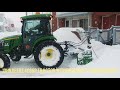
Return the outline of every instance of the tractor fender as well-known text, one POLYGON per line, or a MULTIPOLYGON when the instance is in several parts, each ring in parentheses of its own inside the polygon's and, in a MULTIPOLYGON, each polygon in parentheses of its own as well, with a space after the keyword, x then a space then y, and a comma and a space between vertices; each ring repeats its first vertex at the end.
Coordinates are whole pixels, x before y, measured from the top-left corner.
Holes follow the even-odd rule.
POLYGON ((32 52, 34 52, 35 48, 41 43, 42 45, 42 42, 52 40, 54 41, 57 40, 53 35, 48 35, 50 36, 46 35, 48 36, 43 36, 36 40, 33 45, 32 52))

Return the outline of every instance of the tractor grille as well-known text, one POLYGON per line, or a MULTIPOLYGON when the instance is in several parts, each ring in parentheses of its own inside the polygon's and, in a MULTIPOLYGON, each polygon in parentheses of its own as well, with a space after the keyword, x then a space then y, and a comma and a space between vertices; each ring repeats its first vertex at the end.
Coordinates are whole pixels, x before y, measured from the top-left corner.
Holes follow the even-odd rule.
POLYGON ((4 49, 2 44, 0 42, 0 52, 4 50, 2 49, 4 49))
POLYGON ((4 47, 3 46, 4 42, 2 41, 0 41, 0 49, 4 47))
POLYGON ((3 46, 2 43, 0 43, 0 50, 3 46))

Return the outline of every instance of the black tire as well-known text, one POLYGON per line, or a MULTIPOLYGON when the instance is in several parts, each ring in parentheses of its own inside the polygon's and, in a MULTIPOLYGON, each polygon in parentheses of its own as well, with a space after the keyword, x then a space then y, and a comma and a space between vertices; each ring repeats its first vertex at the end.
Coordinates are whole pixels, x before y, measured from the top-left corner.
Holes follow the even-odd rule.
POLYGON ((6 69, 10 68, 10 60, 6 54, 0 54, 0 59, 3 60, 4 64, 4 67, 2 69, 0 66, 0 71, 4 69, 6 69))
POLYGON ((10 53, 10 57, 12 61, 20 61, 21 57, 22 56, 18 53, 19 51, 15 49, 16 50, 14 50, 10 53))
POLYGON ((10 55, 11 60, 14 61, 20 61, 21 57, 21 56, 10 55))
POLYGON ((41 43, 43 44, 39 44, 37 48, 35 50, 34 57, 36 62, 39 67, 44 69, 51 68, 58 68, 62 63, 64 59, 64 53, 62 47, 57 43, 53 41, 47 41, 43 42, 41 43), (43 65, 41 61, 39 59, 39 54, 40 54, 42 49, 45 47, 47 47, 48 46, 53 46, 59 50, 60 56, 59 61, 55 64, 57 65, 49 66, 43 65))

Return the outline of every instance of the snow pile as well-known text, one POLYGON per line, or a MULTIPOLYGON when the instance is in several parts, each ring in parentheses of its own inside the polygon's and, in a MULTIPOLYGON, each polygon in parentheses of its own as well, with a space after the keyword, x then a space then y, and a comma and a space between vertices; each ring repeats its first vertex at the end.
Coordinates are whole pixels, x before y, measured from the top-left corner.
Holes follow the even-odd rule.
POLYGON ((53 31, 53 35, 57 38, 57 42, 71 41, 77 43, 79 43, 81 40, 73 33, 70 31, 76 31, 76 29, 80 31, 80 32, 84 32, 85 31, 81 28, 60 28, 54 32, 53 31))
POLYGON ((92 38, 91 43, 92 47, 96 50, 99 50, 105 47, 106 47, 106 45, 101 43, 102 42, 96 41, 93 39, 92 38))

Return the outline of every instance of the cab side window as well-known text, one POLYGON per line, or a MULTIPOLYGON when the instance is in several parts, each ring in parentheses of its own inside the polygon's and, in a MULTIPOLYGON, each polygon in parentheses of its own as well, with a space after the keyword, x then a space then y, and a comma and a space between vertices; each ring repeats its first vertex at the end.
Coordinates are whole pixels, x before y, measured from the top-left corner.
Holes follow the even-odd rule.
POLYGON ((34 28, 40 24, 40 21, 38 20, 29 20, 25 22, 25 31, 28 32, 31 30, 32 31, 38 33, 38 29, 36 28, 34 28))

